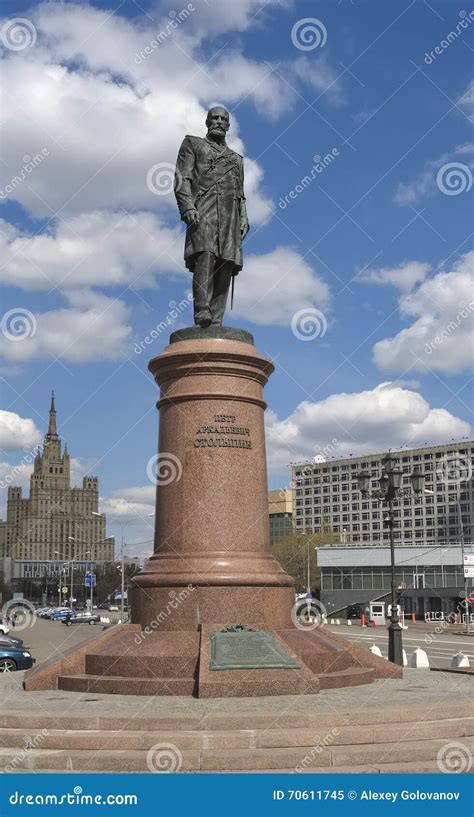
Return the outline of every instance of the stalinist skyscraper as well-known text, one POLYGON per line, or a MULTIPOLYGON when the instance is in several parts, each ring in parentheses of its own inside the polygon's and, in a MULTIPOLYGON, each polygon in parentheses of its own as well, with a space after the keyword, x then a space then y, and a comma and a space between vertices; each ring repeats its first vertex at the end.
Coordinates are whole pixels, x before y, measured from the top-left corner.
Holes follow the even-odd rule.
POLYGON ((114 537, 106 538, 106 516, 98 515, 99 492, 98 477, 83 477, 82 488, 70 486, 70 457, 66 444, 63 451, 57 427, 54 391, 51 400, 48 429, 43 441, 42 453, 38 453, 34 461, 34 471, 30 478, 30 498, 22 498, 22 488, 13 486, 8 488, 7 521, 0 524, 3 528, 3 555, 16 560, 36 562, 71 560, 114 561, 114 537))

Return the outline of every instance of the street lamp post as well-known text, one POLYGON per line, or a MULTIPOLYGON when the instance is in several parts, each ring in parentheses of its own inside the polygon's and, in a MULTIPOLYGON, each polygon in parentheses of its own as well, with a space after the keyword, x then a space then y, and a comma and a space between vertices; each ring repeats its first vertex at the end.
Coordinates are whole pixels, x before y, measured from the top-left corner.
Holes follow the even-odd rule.
MULTIPOLYGON (((71 581, 70 594, 69 605, 72 610, 74 591, 74 564, 75 560, 65 558, 66 563, 70 565, 71 581)), ((55 555, 64 556, 58 551, 54 551, 55 555)), ((60 598, 62 593, 62 587, 60 593, 60 598)), ((61 600, 60 603, 61 606, 61 600)))
MULTIPOLYGON (((121 529, 121 586, 121 621, 123 624, 124 618, 124 604, 125 582, 125 546, 124 531, 127 525, 138 522, 135 518, 124 523, 115 522, 121 529)), ((156 514, 153 512, 140 517, 139 519, 152 517, 156 514)), ((92 511, 92 514, 96 516, 101 516, 99 512, 92 511)))
MULTIPOLYGON (((392 662, 403 667, 402 631, 398 620, 397 603, 397 589, 395 575, 394 509, 393 504, 397 497, 409 494, 410 490, 401 487, 403 473, 397 466, 397 460, 389 453, 382 459, 382 471, 379 481, 380 488, 374 491, 370 491, 371 475, 368 471, 361 471, 358 475, 358 481, 359 489, 363 497, 369 497, 388 505, 388 512, 384 520, 384 525, 389 528, 390 540, 391 575, 391 607, 390 624, 388 629, 389 639, 388 659, 392 662)), ((424 474, 415 468, 410 477, 413 492, 418 496, 423 492, 424 474)))

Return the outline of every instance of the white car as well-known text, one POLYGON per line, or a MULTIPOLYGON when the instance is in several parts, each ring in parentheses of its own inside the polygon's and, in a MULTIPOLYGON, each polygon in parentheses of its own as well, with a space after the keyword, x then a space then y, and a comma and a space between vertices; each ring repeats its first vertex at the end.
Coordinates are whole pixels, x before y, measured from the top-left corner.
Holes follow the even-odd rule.
POLYGON ((119 607, 116 605, 109 605, 108 607, 108 611, 111 612, 117 612, 119 611, 119 607))
POLYGON ((6 635, 10 632, 10 628, 3 620, 1 621, 0 622, 0 634, 6 635))

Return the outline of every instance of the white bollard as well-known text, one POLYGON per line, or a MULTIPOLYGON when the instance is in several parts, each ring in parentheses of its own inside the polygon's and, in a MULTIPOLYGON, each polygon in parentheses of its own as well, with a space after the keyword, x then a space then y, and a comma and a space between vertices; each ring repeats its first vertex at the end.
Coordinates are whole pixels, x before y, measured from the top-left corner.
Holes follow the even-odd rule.
POLYGON ((461 651, 460 651, 454 655, 451 661, 451 667, 455 668, 459 668, 470 667, 469 658, 461 651))
POLYGON ((340 619, 336 619, 336 625, 340 625, 340 619))
POLYGON ((411 668, 429 669, 429 662, 428 657, 426 652, 420 648, 416 648, 412 654, 411 663, 411 668))
POLYGON ((370 651, 371 653, 380 657, 382 657, 382 654, 380 648, 374 643, 370 649, 370 651))
POLYGON ((407 654, 405 650, 403 648, 402 653, 403 661, 403 665, 404 667, 408 666, 407 654))
POLYGON ((352 626, 352 622, 351 619, 347 619, 347 626, 352 626))
POLYGON ((331 619, 330 622, 331 625, 334 625, 335 624, 335 620, 333 619, 331 619))

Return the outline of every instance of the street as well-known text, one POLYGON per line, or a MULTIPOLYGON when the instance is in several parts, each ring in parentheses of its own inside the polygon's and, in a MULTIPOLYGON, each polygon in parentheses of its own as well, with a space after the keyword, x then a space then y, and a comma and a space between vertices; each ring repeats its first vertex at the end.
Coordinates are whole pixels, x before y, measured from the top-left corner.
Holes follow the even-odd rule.
MULTIPOLYGON (((403 647, 407 654, 408 666, 410 666, 412 653, 418 647, 424 650, 428 655, 430 667, 449 667, 454 654, 461 651, 468 656, 471 666, 474 667, 474 636, 459 635, 464 626, 459 624, 442 627, 442 623, 408 622, 408 629, 402 631, 403 647)), ((369 649, 374 643, 380 648, 383 656, 388 657, 388 634, 386 626, 382 626, 361 628, 359 624, 353 623, 351 627, 341 621, 341 625, 327 625, 328 629, 359 644, 365 645, 369 649)))
MULTIPOLYGON (((69 627, 58 621, 52 621, 34 616, 29 627, 11 629, 9 634, 23 639, 25 649, 29 649, 37 664, 42 662, 52 657, 59 657, 69 649, 93 638, 102 632, 104 625, 99 623, 95 625, 83 624, 74 624, 69 627)), ((107 617, 112 618, 113 613, 106 613, 107 617)))

